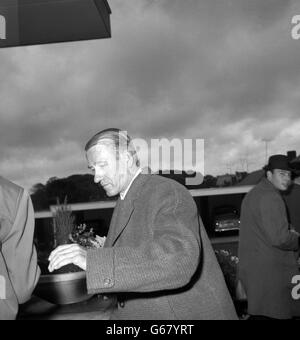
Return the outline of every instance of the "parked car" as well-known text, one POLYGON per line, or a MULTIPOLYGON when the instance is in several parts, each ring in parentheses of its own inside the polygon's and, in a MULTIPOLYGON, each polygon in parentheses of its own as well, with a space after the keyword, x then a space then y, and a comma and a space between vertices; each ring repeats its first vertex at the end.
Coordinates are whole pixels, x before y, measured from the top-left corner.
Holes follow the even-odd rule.
POLYGON ((238 231, 240 227, 240 217, 238 213, 238 210, 233 206, 227 205, 229 206, 220 206, 214 209, 213 214, 213 228, 215 233, 217 233, 229 231, 238 231))

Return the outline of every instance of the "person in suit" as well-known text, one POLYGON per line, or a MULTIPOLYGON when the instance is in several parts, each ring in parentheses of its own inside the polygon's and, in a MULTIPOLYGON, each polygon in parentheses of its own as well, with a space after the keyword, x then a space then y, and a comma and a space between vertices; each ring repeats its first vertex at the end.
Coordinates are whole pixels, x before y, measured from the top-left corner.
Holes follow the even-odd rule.
POLYGON ((94 173, 94 181, 103 187, 108 196, 119 196, 113 215, 104 248, 86 251, 76 244, 58 247, 50 256, 49 270, 52 271, 72 262, 87 271, 87 287, 90 294, 115 294, 118 302, 111 319, 238 319, 221 271, 197 210, 196 204, 187 189, 175 181, 155 175, 143 174, 136 152, 128 135, 117 129, 109 129, 100 132, 90 139, 85 148, 88 165, 94 173))
POLYGON ((300 212, 299 208, 300 196, 300 166, 298 165, 299 168, 294 170, 294 176, 292 184, 290 188, 286 193, 284 197, 287 207, 288 214, 290 223, 295 230, 300 233, 300 212))
POLYGON ((265 168, 266 177, 248 193, 242 203, 240 235, 239 240, 239 278, 247 295, 248 305, 248 314, 254 319, 272 318, 277 319, 289 319, 293 316, 292 281, 293 276, 299 274, 296 258, 296 252, 299 248, 299 234, 289 227, 285 205, 281 194, 288 189, 291 179, 291 171, 287 156, 281 155, 275 155, 270 157, 268 164, 265 168))
POLYGON ((0 275, 1 281, 0 304, 0 320, 8 320, 15 319, 17 315, 19 305, 29 300, 39 278, 40 270, 37 264, 37 256, 35 248, 33 244, 34 224, 34 214, 30 198, 26 191, 18 186, 0 176, 0 275))

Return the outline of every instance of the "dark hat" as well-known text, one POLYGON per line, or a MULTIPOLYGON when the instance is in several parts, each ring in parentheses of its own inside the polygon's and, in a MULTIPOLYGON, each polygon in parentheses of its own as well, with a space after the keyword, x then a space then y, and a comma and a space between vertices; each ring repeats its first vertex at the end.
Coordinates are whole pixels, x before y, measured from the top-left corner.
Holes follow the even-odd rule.
POLYGON ((297 171, 300 171, 300 156, 297 157, 292 160, 291 159, 290 165, 292 168, 293 169, 297 171))
POLYGON ((293 170, 290 165, 288 158, 286 155, 274 155, 269 158, 269 160, 268 165, 264 168, 267 170, 271 170, 278 169, 288 171, 293 171, 293 170))

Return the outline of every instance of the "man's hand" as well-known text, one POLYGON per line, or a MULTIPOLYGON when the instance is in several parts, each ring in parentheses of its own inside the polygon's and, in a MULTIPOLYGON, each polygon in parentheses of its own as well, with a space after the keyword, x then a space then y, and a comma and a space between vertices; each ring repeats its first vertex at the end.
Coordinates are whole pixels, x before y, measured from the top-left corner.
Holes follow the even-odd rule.
POLYGON ((86 270, 86 265, 87 251, 82 247, 77 244, 72 244, 68 245, 65 245, 57 247, 50 255, 49 258, 49 263, 50 261, 48 268, 49 272, 52 272, 66 265, 71 264, 77 265, 79 267, 84 270, 86 270))

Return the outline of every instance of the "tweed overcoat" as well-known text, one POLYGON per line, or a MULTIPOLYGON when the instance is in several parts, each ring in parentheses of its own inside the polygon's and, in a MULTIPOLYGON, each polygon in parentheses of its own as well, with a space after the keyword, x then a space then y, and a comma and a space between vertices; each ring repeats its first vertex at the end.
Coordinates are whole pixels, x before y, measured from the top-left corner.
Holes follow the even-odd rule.
POLYGON ((33 245, 34 223, 34 213, 29 195, 23 189, 1 177, 0 178, 0 242, 1 246, 0 255, 0 320, 9 319, 15 319, 18 311, 18 305, 27 301, 30 297, 33 290, 36 285, 39 278, 40 272, 37 262, 37 258, 36 251, 33 245))
POLYGON ((291 317, 294 303, 291 296, 292 288, 292 276, 299 274, 296 259, 296 252, 298 249, 298 236, 289 230, 289 224, 287 218, 286 208, 282 196, 267 179, 263 179, 258 185, 247 194, 242 204, 239 249, 239 276, 248 298, 248 313, 254 315, 260 315, 275 318, 285 319, 291 317))
POLYGON ((119 302, 112 315, 112 319, 232 319, 237 318, 233 303, 225 283, 224 278, 210 243, 198 214, 196 204, 187 189, 175 181, 154 175, 140 174, 134 181, 123 201, 119 199, 113 215, 107 239, 103 249, 89 250, 87 260, 87 284, 89 293, 115 293, 119 302))

